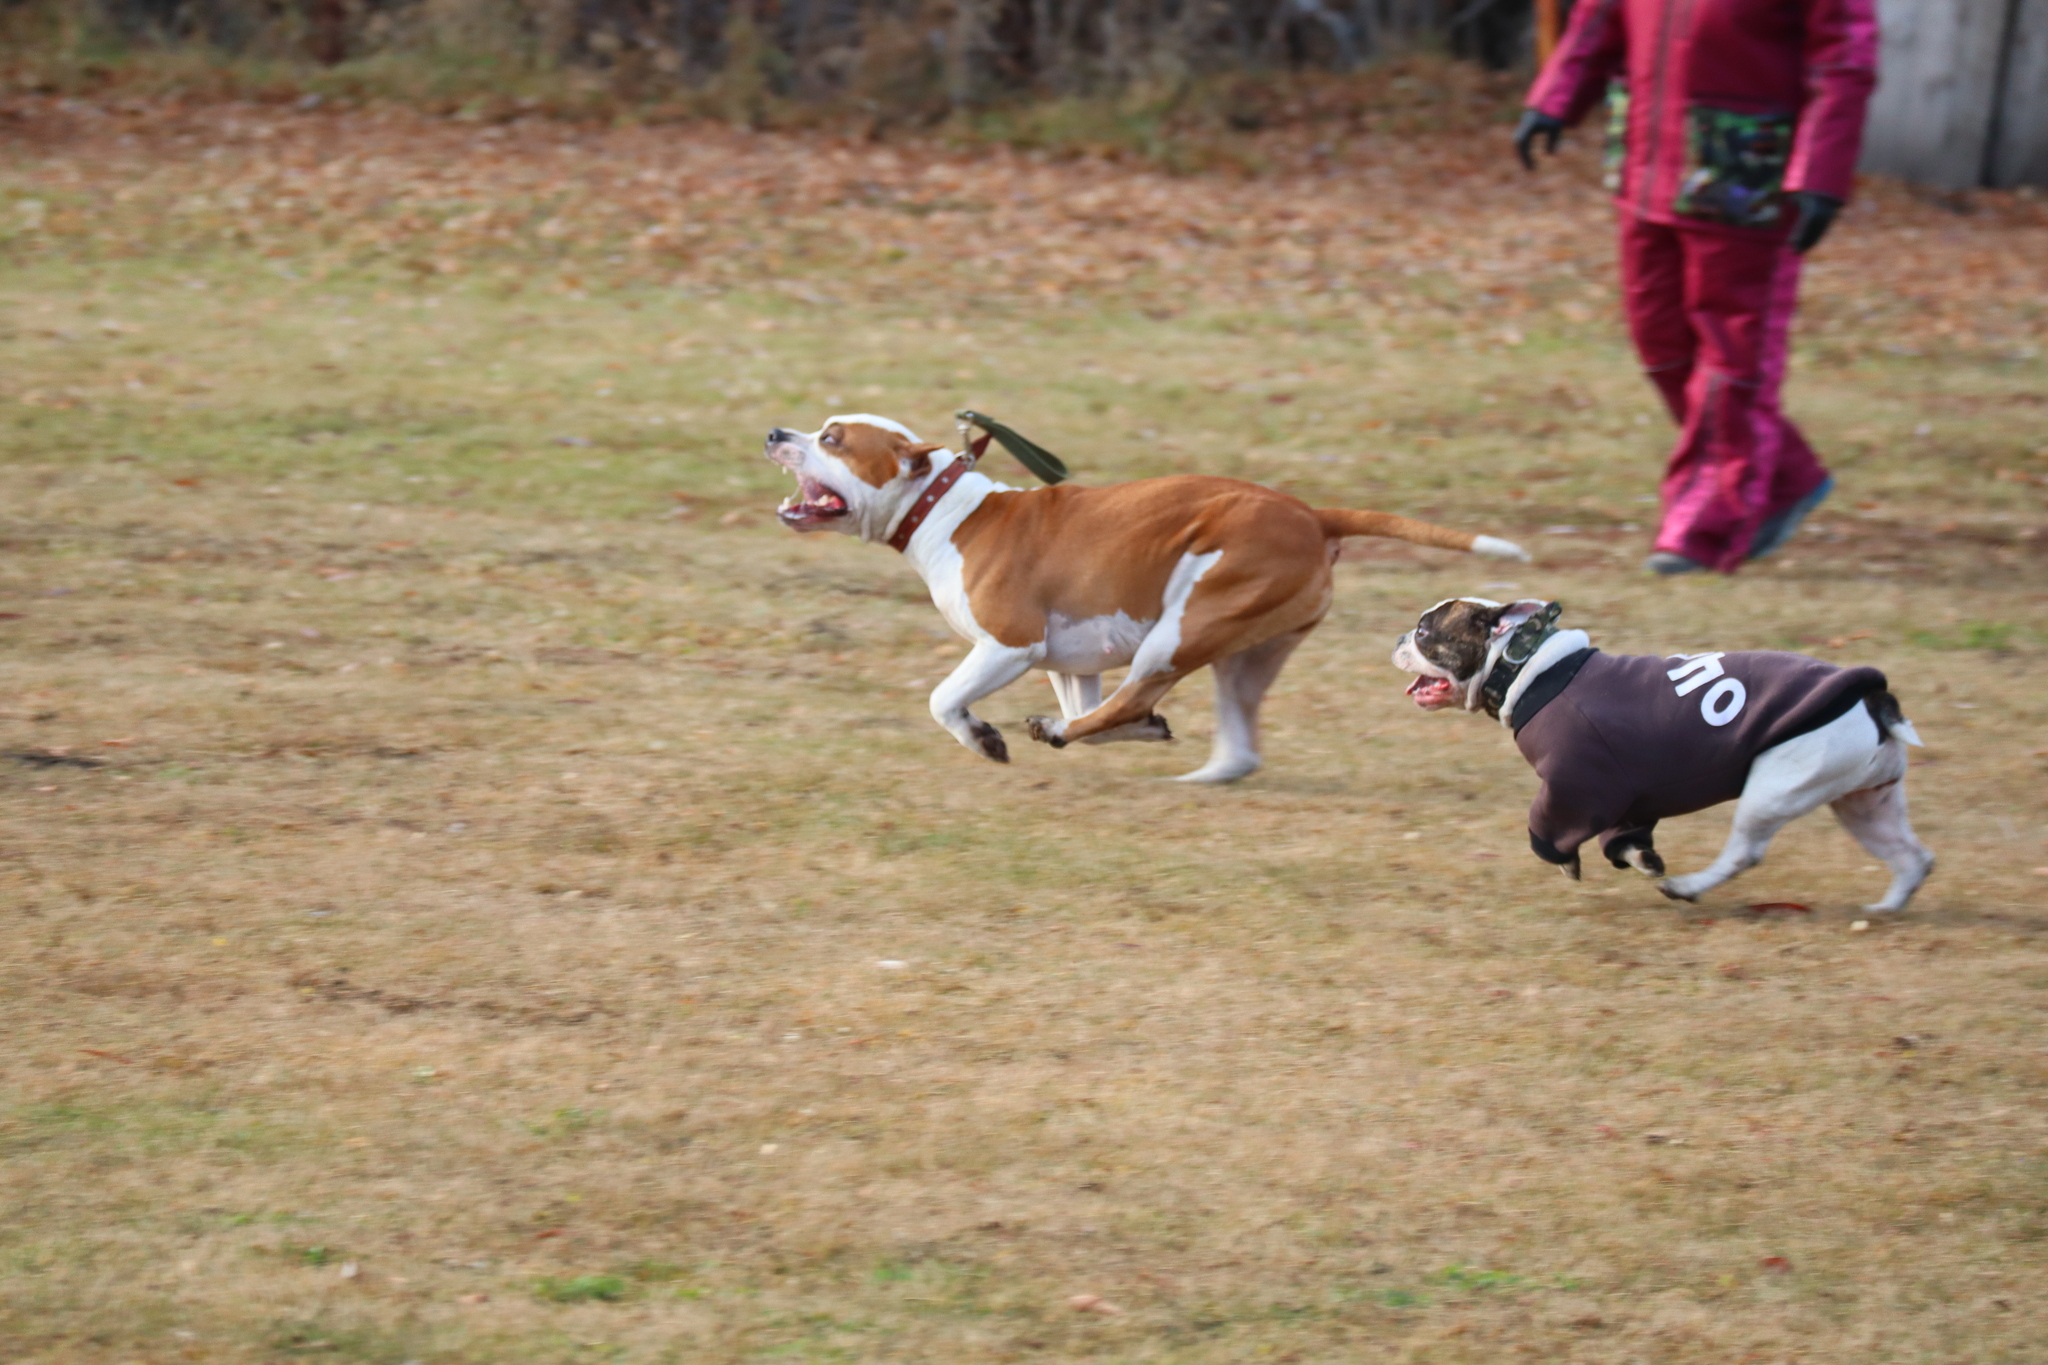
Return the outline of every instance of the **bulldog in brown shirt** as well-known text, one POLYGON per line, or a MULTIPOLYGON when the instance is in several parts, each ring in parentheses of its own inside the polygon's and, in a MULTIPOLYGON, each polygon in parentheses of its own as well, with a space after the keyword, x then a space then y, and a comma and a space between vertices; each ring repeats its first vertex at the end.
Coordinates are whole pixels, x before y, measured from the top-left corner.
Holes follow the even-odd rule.
POLYGON ((1578 879, 1580 845, 1596 837, 1610 862, 1656 876, 1665 895, 1689 901, 1759 862, 1779 828, 1826 802, 1853 837, 1894 872, 1892 886, 1871 911, 1901 910, 1931 871, 1934 859, 1910 828, 1904 792, 1905 747, 1921 743, 1877 669, 1845 668, 1785 652, 1713 652, 1664 658, 1608 655, 1592 648, 1584 631, 1558 629, 1556 603, 1455 598, 1433 605, 1398 642, 1393 662, 1417 677, 1407 691, 1424 710, 1479 709, 1500 720, 1544 782, 1529 813, 1533 852, 1578 879), (1713 865, 1691 876, 1668 877, 1652 842, 1656 822, 1731 800, 1738 802, 1728 843, 1713 865))

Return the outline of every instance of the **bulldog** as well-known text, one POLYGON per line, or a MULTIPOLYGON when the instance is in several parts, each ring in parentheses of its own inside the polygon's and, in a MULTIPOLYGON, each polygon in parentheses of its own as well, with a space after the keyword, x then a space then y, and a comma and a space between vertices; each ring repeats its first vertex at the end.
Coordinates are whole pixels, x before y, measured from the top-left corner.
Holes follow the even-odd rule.
POLYGON ((1904 789, 1907 747, 1921 742, 1876 668, 1843 668, 1790 652, 1715 652, 1665 657, 1611 656, 1592 648, 1585 631, 1558 629, 1558 603, 1454 598, 1435 604, 1398 640, 1393 663, 1416 678, 1406 691, 1423 710, 1481 710, 1500 721, 1543 781, 1528 821, 1532 851, 1576 880, 1580 875, 1579 847, 1596 836, 1608 861, 1652 875, 1665 896, 1689 902, 1759 862, 1780 828, 1826 802, 1852 836, 1894 874, 1887 893, 1867 911, 1902 910, 1931 871, 1935 860, 1911 828, 1904 789), (1727 844, 1712 865, 1692 875, 1669 877, 1652 841, 1656 823, 1731 800, 1737 803, 1727 844))
POLYGON ((1215 672, 1217 727, 1209 760, 1182 780, 1227 783, 1259 768, 1258 710, 1288 656, 1322 618, 1331 602, 1332 564, 1345 536, 1376 536, 1512 559, 1528 558, 1516 545, 1380 512, 1317 508, 1260 485, 1217 477, 1165 477, 1106 487, 1009 488, 972 469, 973 458, 922 440, 895 420, 862 414, 833 416, 811 434, 776 428, 767 435, 765 455, 797 478, 798 491, 779 508, 780 521, 798 532, 837 531, 894 547, 923 578, 941 615, 972 648, 929 698, 932 717, 968 749, 997 762, 1009 761, 1004 737, 969 708, 1034 668, 1047 672, 1062 715, 1029 717, 1028 735, 1051 746, 1172 739, 1170 726, 1153 708, 1180 679, 1207 665, 1215 672), (1122 667, 1129 673, 1105 700, 1101 674, 1122 667))

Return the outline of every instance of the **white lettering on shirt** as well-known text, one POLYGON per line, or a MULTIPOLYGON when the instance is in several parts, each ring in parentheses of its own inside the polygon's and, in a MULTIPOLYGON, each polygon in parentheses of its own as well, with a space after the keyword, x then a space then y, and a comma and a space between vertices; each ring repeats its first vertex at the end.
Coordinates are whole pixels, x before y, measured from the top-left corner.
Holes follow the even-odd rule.
POLYGON ((1673 656, 1684 661, 1680 666, 1667 672, 1667 677, 1677 683, 1676 695, 1684 697, 1710 683, 1715 683, 1701 699, 1701 716, 1710 726, 1719 727, 1727 725, 1739 715, 1746 703, 1746 688, 1740 680, 1726 676, 1721 661, 1723 652, 1711 652, 1690 656, 1673 656))
POLYGON ((1746 702, 1746 689, 1741 681, 1732 677, 1724 677, 1701 698, 1701 715, 1710 726, 1720 727, 1728 724, 1738 716, 1746 702))
POLYGON ((1677 688, 1677 695, 1683 697, 1723 675, 1724 670, 1720 662, 1723 652, 1712 652, 1691 656, 1674 656, 1686 660, 1680 667, 1667 672, 1667 678, 1675 681, 1685 679, 1677 688))

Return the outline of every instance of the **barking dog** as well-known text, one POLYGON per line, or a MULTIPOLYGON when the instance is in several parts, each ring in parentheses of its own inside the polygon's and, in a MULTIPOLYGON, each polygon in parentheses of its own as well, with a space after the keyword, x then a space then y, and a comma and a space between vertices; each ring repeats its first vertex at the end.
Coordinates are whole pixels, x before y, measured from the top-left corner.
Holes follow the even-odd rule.
POLYGON ((833 416, 812 434, 776 428, 767 437, 765 455, 797 478, 798 490, 779 510, 783 523, 799 531, 836 530, 893 546, 918 570, 946 621, 973 648, 930 696, 931 713, 962 745, 997 762, 1009 761, 1003 736, 969 707, 1035 668, 1047 671, 1063 716, 1028 718, 1030 737, 1051 745, 1171 739, 1169 727, 1153 708, 1181 678, 1206 665, 1215 669, 1218 720, 1211 758, 1184 780, 1224 783, 1259 768, 1257 717, 1261 700, 1289 655, 1323 616, 1331 600, 1331 566, 1344 536, 1378 536, 1508 558, 1527 559, 1514 544, 1377 512, 1317 508, 1258 485, 1216 477, 1169 477, 1102 488, 1010 489, 970 469, 971 462, 883 417, 833 416), (1129 675, 1105 701, 1100 674, 1127 666, 1129 675))
POLYGON ((1580 845, 1595 836, 1610 862, 1658 877, 1661 892, 1688 902, 1759 862, 1777 831, 1826 802, 1848 832, 1893 872, 1892 886, 1870 912, 1902 910, 1932 869, 1935 860, 1911 830, 1905 796, 1906 746, 1921 743, 1877 669, 1843 669, 1800 655, 1774 652, 1706 653, 1665 658, 1605 655, 1590 647, 1585 631, 1558 629, 1556 603, 1453 598, 1431 607, 1396 645, 1394 664, 1417 677, 1407 691, 1424 710, 1482 710, 1501 721, 1544 783, 1530 811, 1530 841, 1537 855, 1578 879, 1580 845), (1732 830, 1719 859, 1697 874, 1668 878, 1651 839, 1657 821, 1736 799, 1732 830))

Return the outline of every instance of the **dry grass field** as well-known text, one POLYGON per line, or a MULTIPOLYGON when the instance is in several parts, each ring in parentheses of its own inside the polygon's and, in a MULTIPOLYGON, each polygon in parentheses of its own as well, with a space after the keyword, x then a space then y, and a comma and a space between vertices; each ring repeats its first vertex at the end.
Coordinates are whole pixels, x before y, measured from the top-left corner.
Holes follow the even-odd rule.
MULTIPOLYGON (((1497 141, 1272 138, 1259 180, 703 130, 460 125, 391 113, 16 101, 0 107, 0 919, 0 1355, 13 1362, 1369 1362, 2041 1362, 2048 1333, 2048 831, 2041 793, 2048 748, 2048 213, 2023 198, 1941 206, 1876 186, 1817 259, 1791 403, 1841 477, 1839 496, 1783 556, 1733 581, 1644 581, 1651 473, 1668 433, 1618 339, 1604 211, 1584 154, 1532 180, 1509 170, 1497 141), (858 405, 941 434, 968 403, 1020 424, 1092 482, 1198 468, 1514 536, 1537 552, 1529 567, 1363 544, 1341 567, 1338 604, 1274 691, 1265 773, 1224 791, 1166 784, 1207 749, 1205 687, 1168 699, 1179 744, 1055 752, 1023 742, 1019 721, 1051 698, 1031 679, 984 709, 1012 738, 1010 767, 974 759, 927 719, 924 696, 957 652, 914 578, 886 549, 782 532, 761 431, 858 405), (1941 868, 1908 915, 1853 928, 1884 877, 1822 814, 1792 827, 1764 866, 1692 908, 1602 865, 1572 886, 1525 851, 1530 775, 1497 727, 1414 711, 1386 654, 1423 605, 1474 588, 1555 596, 1609 650, 1790 647, 1883 666, 1923 735, 1912 800, 1941 868)), ((1704 863, 1726 828, 1710 813, 1659 834, 1675 868, 1704 863)))

